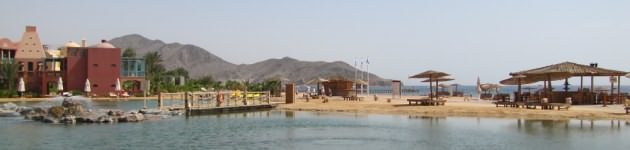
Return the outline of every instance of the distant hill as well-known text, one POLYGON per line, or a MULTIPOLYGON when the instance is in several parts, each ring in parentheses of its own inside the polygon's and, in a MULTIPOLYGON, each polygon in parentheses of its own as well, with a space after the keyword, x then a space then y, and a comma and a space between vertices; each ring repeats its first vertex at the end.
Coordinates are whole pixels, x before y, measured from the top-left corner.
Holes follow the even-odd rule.
MULTIPOLYGON (((194 45, 174 43, 165 43, 159 40, 152 40, 137 34, 131 34, 109 40, 110 43, 122 49, 131 48, 135 49, 138 56, 142 56, 146 53, 156 51, 161 54, 165 68, 170 69, 181 67, 187 70, 192 78, 197 78, 210 75, 217 80, 240 80, 261 81, 269 79, 278 79, 285 78, 297 83, 302 83, 311 79, 319 77, 325 78, 332 77, 341 78, 339 77, 350 79, 354 77, 354 72, 355 68, 344 62, 338 61, 332 62, 314 61, 302 61, 287 57, 280 59, 270 59, 252 64, 238 65, 228 62, 204 49, 194 45)), ((388 84, 390 80, 385 80, 373 74, 370 74, 371 84, 388 84)))

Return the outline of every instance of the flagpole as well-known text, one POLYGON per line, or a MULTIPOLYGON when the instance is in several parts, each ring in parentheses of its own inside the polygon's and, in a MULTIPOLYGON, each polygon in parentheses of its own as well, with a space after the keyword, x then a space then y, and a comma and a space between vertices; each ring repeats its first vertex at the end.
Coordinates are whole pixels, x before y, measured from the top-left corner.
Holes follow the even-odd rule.
MULTIPOLYGON (((360 75, 361 81, 365 81, 362 79, 364 79, 363 66, 363 61, 361 61, 360 64, 360 75)), ((364 87, 362 83, 360 85, 361 95, 365 94, 364 93, 363 87, 364 87)))
POLYGON ((370 93, 370 81, 369 66, 370 63, 369 62, 369 57, 367 57, 366 60, 366 66, 367 82, 367 94, 369 97, 370 93))

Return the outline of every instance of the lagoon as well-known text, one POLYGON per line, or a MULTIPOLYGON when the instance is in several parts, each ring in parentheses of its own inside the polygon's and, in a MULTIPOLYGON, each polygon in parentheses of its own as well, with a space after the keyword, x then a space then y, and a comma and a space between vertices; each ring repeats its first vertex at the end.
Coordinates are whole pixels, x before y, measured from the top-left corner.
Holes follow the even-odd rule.
MULTIPOLYGON (((630 122, 612 120, 533 120, 518 118, 435 117, 354 113, 287 111, 272 110, 268 111, 192 116, 177 116, 165 119, 135 123, 101 124, 78 124, 74 125, 54 124, 47 124, 16 118, 0 118, 0 149, 603 149, 627 149, 630 145, 630 122)), ((103 108, 120 108, 126 110, 137 109, 143 106, 143 101, 131 101, 115 102, 95 101, 92 106, 103 108)))

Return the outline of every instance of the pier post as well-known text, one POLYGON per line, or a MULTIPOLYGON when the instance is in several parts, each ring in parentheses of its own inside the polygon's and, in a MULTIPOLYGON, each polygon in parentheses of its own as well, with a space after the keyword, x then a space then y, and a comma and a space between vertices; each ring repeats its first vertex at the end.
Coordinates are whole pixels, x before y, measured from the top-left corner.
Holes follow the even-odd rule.
POLYGON ((285 95, 286 100, 285 98, 285 103, 290 104, 294 102, 295 98, 295 89, 294 84, 286 84, 285 94, 286 96, 285 95))
POLYGON ((184 104, 185 110, 189 111, 190 109, 190 99, 189 92, 185 92, 183 93, 184 95, 184 104))
POLYGON ((157 106, 158 104, 158 109, 162 109, 163 105, 163 96, 161 92, 159 93, 158 94, 158 101, 157 106))

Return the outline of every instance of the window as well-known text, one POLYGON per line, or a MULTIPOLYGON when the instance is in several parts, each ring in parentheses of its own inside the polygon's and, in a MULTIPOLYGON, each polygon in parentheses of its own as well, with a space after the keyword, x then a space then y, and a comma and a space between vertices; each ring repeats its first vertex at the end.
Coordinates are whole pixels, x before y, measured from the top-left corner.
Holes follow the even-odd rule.
POLYGON ((115 84, 112 84, 111 87, 115 88, 115 84))
POLYGON ((32 39, 32 37, 29 37, 29 39, 32 39))
POLYGON ((27 67, 29 72, 32 72, 34 68, 33 62, 28 62, 28 63, 27 67))
POLYGON ((112 67, 116 67, 116 64, 111 64, 112 67))
POLYGON ((98 64, 93 64, 93 67, 98 67, 98 64))
POLYGON ((98 87, 98 84, 94 84, 93 87, 98 87))

